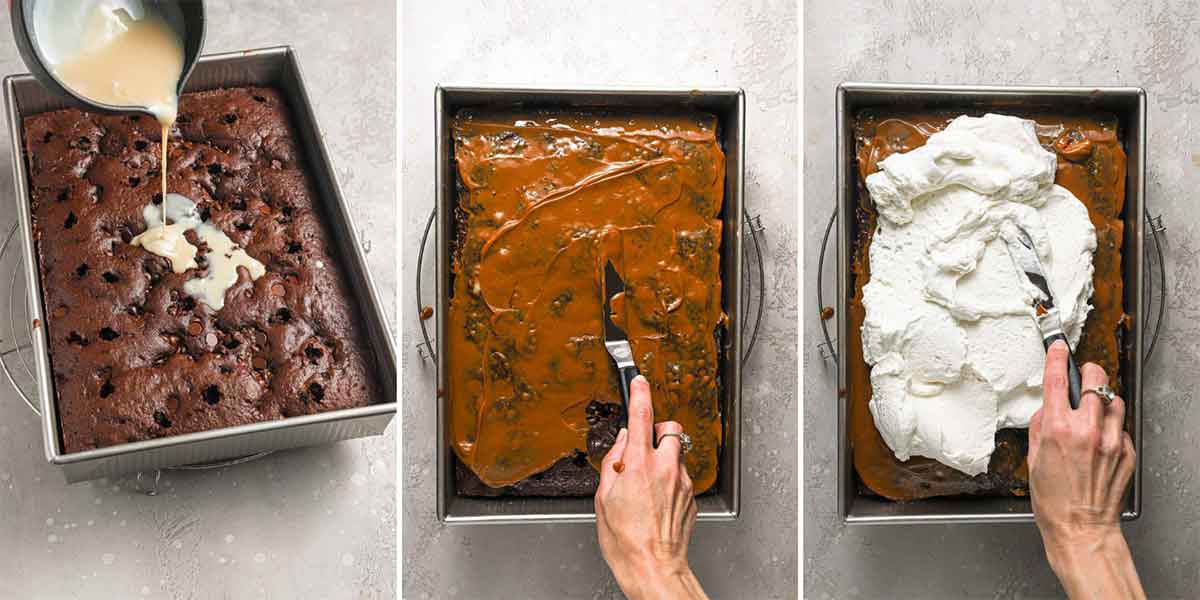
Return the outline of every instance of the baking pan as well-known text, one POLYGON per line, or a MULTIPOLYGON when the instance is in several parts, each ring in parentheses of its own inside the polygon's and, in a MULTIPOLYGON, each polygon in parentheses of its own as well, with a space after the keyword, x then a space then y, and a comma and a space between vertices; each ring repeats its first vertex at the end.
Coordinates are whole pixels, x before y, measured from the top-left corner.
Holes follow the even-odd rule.
MULTIPOLYGON (((1118 116, 1119 137, 1127 154, 1126 199, 1123 216, 1125 226, 1122 253, 1125 311, 1134 318, 1119 351, 1122 386, 1120 392, 1130 410, 1126 423, 1137 451, 1137 464, 1121 517, 1131 521, 1141 514, 1142 394, 1144 287, 1144 227, 1146 155, 1146 103, 1144 90, 1132 87, 966 86, 871 83, 843 83, 837 88, 836 111, 838 274, 838 390, 847 389, 847 304, 853 293, 850 270, 856 223, 855 214, 858 174, 854 159, 853 121, 856 114, 863 108, 986 111, 1040 110, 1106 112, 1118 116)), ((838 394, 838 506, 842 521, 851 524, 979 523, 1033 522, 1029 497, 945 497, 901 503, 859 494, 848 427, 848 394, 838 394)))
POLYGON ((396 365, 394 349, 381 305, 361 250, 345 199, 341 192, 292 48, 283 46, 200 57, 184 92, 245 85, 259 85, 279 88, 289 105, 292 122, 305 153, 306 164, 319 199, 318 205, 364 322, 382 392, 369 406, 154 439, 68 454, 63 453, 45 329, 36 324, 45 322, 41 285, 33 239, 23 139, 22 117, 67 107, 67 101, 48 92, 30 75, 9 76, 4 79, 4 95, 11 142, 23 271, 26 283, 28 308, 33 327, 31 334, 46 457, 50 462, 60 466, 68 483, 140 471, 220 460, 266 451, 321 444, 383 433, 396 411, 396 365))
MULTIPOLYGON (((737 89, 656 88, 650 89, 602 88, 559 88, 549 89, 467 86, 438 86, 435 91, 437 313, 437 389, 447 389, 446 315, 449 307, 448 289, 451 265, 451 245, 455 232, 453 214, 456 198, 453 148, 450 127, 452 116, 463 107, 522 108, 590 108, 646 110, 693 109, 714 113, 718 119, 718 137, 726 157, 725 192, 723 210, 722 270, 724 311, 730 317, 721 364, 724 437, 714 491, 697 498, 700 521, 736 520, 740 509, 740 483, 741 319, 743 296, 743 188, 745 119, 743 90, 737 89)), ((594 522, 593 498, 526 497, 472 498, 456 494, 454 470, 457 459, 449 445, 446 399, 437 400, 437 511, 440 521, 453 524, 575 522, 594 522)))

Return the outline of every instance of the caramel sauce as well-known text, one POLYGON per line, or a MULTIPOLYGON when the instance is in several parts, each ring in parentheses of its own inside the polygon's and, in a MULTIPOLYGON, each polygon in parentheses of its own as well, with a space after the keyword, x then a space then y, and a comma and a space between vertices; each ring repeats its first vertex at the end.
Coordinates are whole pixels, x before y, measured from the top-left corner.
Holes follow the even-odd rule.
MULTIPOLYGON (((929 458, 915 457, 907 461, 899 461, 877 431, 868 405, 871 397, 870 370, 862 355, 861 327, 866 313, 862 304, 863 288, 870 278, 869 247, 876 224, 876 213, 865 187, 865 178, 879 169, 877 164, 892 153, 904 153, 924 145, 930 135, 944 128, 958 113, 909 113, 880 117, 865 110, 856 117, 855 132, 858 175, 857 236, 852 266, 853 294, 848 307, 847 367, 851 442, 856 471, 869 492, 898 501, 959 494, 1026 495, 1028 490, 1027 431, 1023 429, 1000 430, 996 436, 996 447, 987 472, 973 478, 929 458)), ((1097 249, 1094 255, 1093 305, 1074 353, 1078 363, 1093 362, 1103 367, 1113 381, 1119 382, 1118 329, 1123 323, 1121 252, 1124 224, 1121 217, 1125 196, 1126 156, 1116 135, 1116 118, 1072 115, 1016 114, 1036 121, 1042 146, 1056 153, 1058 162, 1055 183, 1071 191, 1086 207, 1097 234, 1097 249)))
MULTIPOLYGON (((718 350, 714 333, 723 322, 720 269, 724 164, 713 115, 614 115, 599 113, 477 113, 468 109, 458 113, 452 124, 460 188, 453 288, 447 324, 449 433, 456 456, 490 487, 504 487, 540 473, 562 458, 587 451, 589 403, 621 403, 617 378, 603 344, 602 272, 610 259, 626 284, 625 296, 613 300, 614 321, 627 332, 637 366, 651 384, 656 421, 678 420, 694 442, 684 461, 698 494, 714 483, 722 432, 719 409, 718 350)), ((594 469, 602 456, 588 453, 594 469)))

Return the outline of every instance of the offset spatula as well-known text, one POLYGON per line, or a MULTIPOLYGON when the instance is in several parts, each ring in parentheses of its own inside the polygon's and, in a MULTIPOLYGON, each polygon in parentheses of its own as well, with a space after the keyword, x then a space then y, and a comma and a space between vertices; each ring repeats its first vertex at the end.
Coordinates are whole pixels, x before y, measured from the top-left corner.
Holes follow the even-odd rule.
POLYGON ((1079 408, 1081 391, 1081 376, 1068 340, 1063 330, 1059 310, 1055 307, 1049 284, 1031 239, 1027 232, 1009 221, 1006 225, 1002 236, 1007 245, 1010 256, 1019 273, 1041 292, 1042 298, 1035 300, 1033 304, 1036 315, 1036 322, 1042 335, 1044 347, 1048 350, 1051 344, 1057 340, 1062 340, 1068 346, 1068 391, 1071 409, 1079 408))
POLYGON ((605 346, 617 369, 620 383, 620 392, 623 406, 628 407, 630 383, 639 373, 633 359, 631 347, 628 340, 626 332, 613 322, 611 302, 613 297, 625 292, 625 285, 610 261, 606 261, 604 272, 603 283, 604 290, 603 317, 605 346))

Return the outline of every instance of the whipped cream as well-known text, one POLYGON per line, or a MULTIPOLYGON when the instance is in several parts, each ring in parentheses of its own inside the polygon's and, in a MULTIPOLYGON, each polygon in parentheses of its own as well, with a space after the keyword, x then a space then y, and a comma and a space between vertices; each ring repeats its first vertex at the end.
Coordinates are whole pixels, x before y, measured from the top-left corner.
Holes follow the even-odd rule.
POLYGON ((183 236, 186 231, 193 230, 208 249, 206 256, 207 268, 203 275, 184 282, 184 291, 215 310, 223 309, 225 293, 238 279, 238 267, 245 267, 253 280, 265 274, 265 266, 240 248, 221 230, 209 222, 201 219, 195 203, 185 196, 171 193, 164 196, 165 218, 163 208, 150 203, 142 211, 148 229, 132 239, 131 243, 170 260, 174 273, 181 273, 198 266, 194 259, 198 249, 183 236))
POLYGON ((988 469, 997 428, 1027 428, 1032 415, 1040 406, 1045 353, 1031 304, 1039 293, 1014 267, 1000 232, 1009 221, 1023 227, 1032 237, 1071 344, 1077 343, 1089 311, 1096 235, 1085 206, 1066 189, 1053 184, 1057 157, 1039 145, 1034 121, 990 113, 982 117, 960 116, 912 152, 889 156, 865 182, 880 217, 869 249, 870 279, 862 291, 866 316, 862 328, 864 358, 871 366, 872 398, 869 406, 881 436, 900 460, 923 455, 973 476, 988 469))

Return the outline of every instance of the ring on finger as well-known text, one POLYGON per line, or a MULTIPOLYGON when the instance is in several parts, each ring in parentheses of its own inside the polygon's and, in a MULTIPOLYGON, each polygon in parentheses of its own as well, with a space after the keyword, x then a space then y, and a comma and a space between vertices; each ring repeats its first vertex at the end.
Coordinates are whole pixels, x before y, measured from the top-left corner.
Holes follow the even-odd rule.
POLYGON ((660 436, 658 442, 661 445, 662 440, 668 437, 677 437, 681 446, 681 453, 688 453, 692 447, 692 441, 689 435, 683 432, 671 432, 669 433, 665 433, 660 436))
POLYGON ((1085 395, 1089 393, 1093 393, 1099 396, 1105 406, 1110 405, 1115 396, 1114 391, 1106 385, 1101 385, 1099 386, 1085 389, 1081 394, 1081 396, 1085 395))

